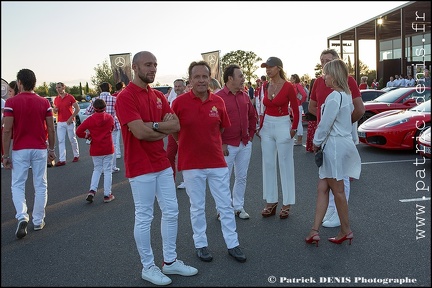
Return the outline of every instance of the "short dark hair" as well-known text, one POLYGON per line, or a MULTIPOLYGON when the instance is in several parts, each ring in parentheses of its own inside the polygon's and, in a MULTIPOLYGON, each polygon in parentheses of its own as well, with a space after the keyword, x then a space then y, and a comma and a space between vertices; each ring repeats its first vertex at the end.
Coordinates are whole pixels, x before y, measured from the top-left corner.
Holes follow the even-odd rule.
POLYGON ((100 88, 102 92, 110 92, 111 88, 112 87, 110 83, 106 82, 102 82, 99 86, 99 88, 100 88))
POLYGON ((206 61, 202 60, 198 62, 195 61, 191 63, 188 69, 189 77, 189 79, 192 73, 192 69, 196 66, 203 66, 207 67, 207 68, 209 72, 209 76, 211 76, 211 68, 210 66, 206 61))
POLYGON ((106 106, 106 104, 104 100, 99 98, 96 98, 93 102, 93 106, 96 112, 103 112, 105 110, 106 106))
POLYGON ((17 81, 20 81, 23 86, 24 91, 30 91, 34 90, 36 83, 36 78, 35 74, 32 70, 28 69, 21 69, 17 74, 17 81))
POLYGON ((125 87, 125 83, 122 81, 121 81, 117 83, 116 84, 115 86, 116 90, 120 90, 125 87))
POLYGON ((241 69, 239 65, 235 64, 230 64, 232 65, 229 65, 225 68, 223 76, 224 83, 226 83, 228 82, 228 78, 229 76, 233 77, 235 68, 236 69, 241 69))

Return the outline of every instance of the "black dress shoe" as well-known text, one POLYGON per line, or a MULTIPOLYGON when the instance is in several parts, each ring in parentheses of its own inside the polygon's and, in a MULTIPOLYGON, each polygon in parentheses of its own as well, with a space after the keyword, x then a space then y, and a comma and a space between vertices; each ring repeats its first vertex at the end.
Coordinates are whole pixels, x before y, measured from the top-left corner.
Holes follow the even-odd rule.
POLYGON ((201 260, 205 262, 211 262, 213 258, 209 251, 208 251, 207 247, 203 247, 201 248, 196 248, 196 252, 198 257, 201 260))
POLYGON ((231 248, 233 249, 228 249, 228 253, 238 261, 243 263, 244 262, 246 261, 246 257, 244 253, 242 251, 238 245, 237 247, 231 248))

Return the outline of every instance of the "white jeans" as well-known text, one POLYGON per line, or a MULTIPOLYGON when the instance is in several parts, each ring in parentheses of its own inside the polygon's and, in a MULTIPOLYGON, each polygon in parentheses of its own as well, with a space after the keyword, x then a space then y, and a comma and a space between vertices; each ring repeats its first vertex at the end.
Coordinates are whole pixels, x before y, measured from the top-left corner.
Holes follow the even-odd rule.
POLYGON ((299 136, 303 136, 303 127, 302 120, 303 110, 303 106, 301 105, 297 107, 299 107, 299 121, 297 129, 297 135, 299 136))
MULTIPOLYGON (((344 177, 343 182, 344 180, 344 190, 347 202, 348 202, 350 193, 350 182, 349 177, 344 177)), ((335 201, 334 200, 334 196, 330 188, 329 195, 329 200, 328 209, 332 209, 330 208, 336 209, 335 201)))
POLYGON ((59 149, 59 161, 66 161, 66 148, 65 144, 66 132, 67 134, 70 142, 72 146, 72 150, 74 157, 79 157, 79 148, 78 143, 75 132, 75 121, 68 125, 67 122, 58 122, 57 125, 57 133, 59 149))
POLYGON ((117 166, 117 155, 121 155, 120 146, 117 142, 119 140, 120 130, 113 130, 112 132, 112 136, 114 147, 114 156, 112 160, 112 169, 116 168, 117 166))
POLYGON ((135 206, 135 213, 134 236, 137 247, 144 270, 148 269, 155 264, 153 251, 151 245, 151 224, 154 217, 154 202, 155 196, 162 212, 161 223, 161 231, 163 246, 163 258, 165 262, 174 262, 177 257, 176 248, 176 242, 178 227, 178 206, 172 168, 170 167, 159 172, 145 174, 129 179, 135 206))
POLYGON ((246 187, 248 169, 250 161, 252 149, 252 142, 249 141, 246 146, 241 142, 238 147, 229 145, 227 146, 229 155, 224 157, 228 166, 230 178, 234 169, 235 182, 232 191, 232 203, 235 211, 244 208, 244 198, 246 187))
POLYGON ((270 203, 274 203, 278 202, 278 191, 277 168, 276 163, 279 162, 279 166, 282 190, 283 201, 283 205, 295 204, 295 184, 294 161, 293 153, 294 139, 290 137, 291 123, 289 116, 272 117, 274 116, 265 115, 263 126, 260 132, 261 139, 262 157, 263 183, 263 199, 270 203))
POLYGON ((12 198, 16 211, 15 219, 29 221, 28 209, 26 204, 25 189, 26 183, 28 176, 29 167, 32 167, 34 194, 34 204, 32 214, 34 225, 41 225, 45 217, 45 209, 47 202, 47 149, 23 149, 21 150, 12 150, 12 170, 11 174, 12 180, 11 186, 12 194, 12 198))
MULTIPOLYGON (((113 130, 112 134, 113 138, 113 140, 115 151, 115 156, 121 156, 121 152, 120 139, 121 130, 113 130)), ((117 167, 115 162, 114 164, 113 162, 114 166, 112 167, 117 167)))
POLYGON ((96 156, 92 156, 94 167, 91 179, 90 190, 98 191, 97 190, 102 172, 104 175, 104 196, 108 196, 111 194, 112 182, 112 158, 116 159, 114 154, 108 154, 110 155, 96 156))
POLYGON ((229 171, 227 167, 222 168, 194 169, 182 171, 187 194, 190 199, 190 215, 193 232, 193 237, 195 248, 200 248, 208 246, 206 231, 205 201, 206 197, 206 180, 208 180, 210 191, 216 204, 216 209, 220 212, 221 228, 222 232, 227 248, 230 249, 239 245, 235 219, 234 210, 231 201, 231 194, 229 186, 229 171))

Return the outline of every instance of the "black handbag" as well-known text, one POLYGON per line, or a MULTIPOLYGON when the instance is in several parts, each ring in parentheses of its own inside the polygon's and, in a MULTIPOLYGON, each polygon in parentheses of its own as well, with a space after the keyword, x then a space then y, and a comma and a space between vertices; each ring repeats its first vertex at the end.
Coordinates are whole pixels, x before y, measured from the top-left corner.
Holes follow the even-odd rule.
MULTIPOLYGON (((316 152, 315 155, 315 159, 314 159, 316 164, 318 168, 322 166, 323 162, 323 151, 325 147, 326 144, 325 144, 330 134, 330 130, 326 137, 324 141, 322 142, 324 143, 321 149, 316 152)), ((342 98, 342 94, 339 92, 341 96, 340 106, 339 109, 341 108, 342 98)), ((334 124, 334 122, 333 122, 332 127, 334 124)), ((336 118, 335 117, 335 121, 334 119, 335 122, 336 118)))
POLYGON ((317 167, 321 167, 323 163, 323 150, 319 149, 321 150, 318 150, 315 154, 315 162, 317 166, 317 167))

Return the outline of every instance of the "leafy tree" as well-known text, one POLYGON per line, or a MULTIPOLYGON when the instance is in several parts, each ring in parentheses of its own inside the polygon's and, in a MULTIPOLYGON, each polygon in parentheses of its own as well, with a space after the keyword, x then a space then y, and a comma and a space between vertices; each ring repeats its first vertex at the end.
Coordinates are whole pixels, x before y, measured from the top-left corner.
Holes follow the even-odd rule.
POLYGON ((82 85, 80 81, 79 87, 80 91, 80 95, 84 94, 83 93, 82 85))
MULTIPOLYGON (((96 75, 91 77, 91 82, 94 87, 98 87, 100 83, 105 82, 106 82, 110 83, 114 88, 115 86, 113 72, 107 60, 104 60, 102 64, 98 64, 94 69, 96 73, 96 75)), ((88 94, 90 93, 88 85, 88 83, 86 83, 86 88, 85 93, 88 94)))
POLYGON ((260 61, 263 59, 259 57, 253 52, 251 51, 236 50, 238 51, 232 51, 224 55, 221 59, 221 63, 222 71, 230 64, 236 64, 241 67, 247 81, 253 82, 254 78, 255 79, 259 77, 253 74, 259 67, 255 63, 260 61))
POLYGON ((45 96, 49 96, 49 88, 46 82, 42 82, 44 83, 40 86, 36 87, 35 92, 39 95, 45 97, 45 96))
POLYGON ((56 88, 56 83, 54 82, 50 82, 49 87, 49 91, 48 89, 49 96, 54 96, 58 95, 56 88))

